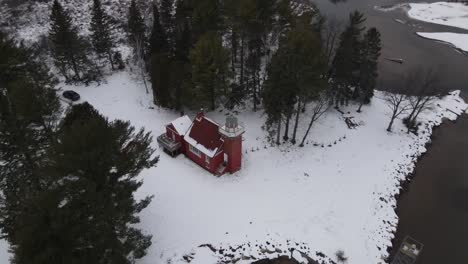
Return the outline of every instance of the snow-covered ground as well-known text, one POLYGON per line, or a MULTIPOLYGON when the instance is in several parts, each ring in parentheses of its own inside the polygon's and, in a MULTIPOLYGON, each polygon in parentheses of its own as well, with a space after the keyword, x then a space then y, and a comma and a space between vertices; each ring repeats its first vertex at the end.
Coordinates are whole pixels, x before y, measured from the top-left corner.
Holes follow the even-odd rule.
POLYGON ((443 25, 456 27, 464 29, 468 29, 468 6, 462 3, 435 2, 437 3, 413 3, 409 4, 410 8, 408 14, 411 18, 431 23, 439 24, 443 25))
MULTIPOLYGON (((424 122, 419 136, 405 133, 402 123, 396 121, 393 134, 385 131, 389 116, 388 109, 381 98, 383 93, 377 92, 371 104, 360 114, 355 112, 356 106, 345 109, 361 125, 354 129, 348 129, 341 114, 333 109, 312 129, 309 144, 302 148, 288 145, 273 147, 266 141, 266 132, 261 129, 265 119, 260 112, 242 111, 237 117, 245 124, 243 167, 238 173, 217 178, 183 156, 172 158, 163 153, 157 167, 143 171, 142 176, 144 183, 136 196, 155 195, 155 199, 142 214, 141 228, 154 235, 154 242, 147 256, 138 264, 167 263, 183 263, 184 256, 194 257, 193 263, 216 263, 218 258, 243 258, 238 263, 250 263, 246 257, 273 257, 287 253, 287 249, 293 247, 317 259, 322 259, 320 252, 332 258, 337 250, 343 250, 349 258, 348 264, 385 263, 382 259, 387 256, 386 248, 390 245, 398 220, 394 210, 396 203, 394 196, 399 192, 399 183, 414 167, 415 160, 426 150, 424 146, 429 142, 433 126, 439 124, 443 118, 456 119, 456 115, 450 111, 461 113, 468 107, 455 92, 439 101, 432 111, 423 115, 420 119, 424 122), (208 247, 198 247, 203 244, 209 244, 216 249, 216 254, 208 247)), ((144 127, 152 132, 155 137, 164 131, 164 125, 178 117, 177 113, 154 107, 144 87, 126 73, 122 72, 109 77, 106 83, 99 86, 77 87, 63 87, 76 90, 105 116, 127 120, 137 127, 144 127)), ((227 110, 206 113, 212 119, 223 122, 227 110)), ((298 135, 303 135, 307 119, 305 118, 298 135)))
POLYGON ((5 240, 0 239, 0 263, 9 263, 10 253, 8 251, 8 245, 5 240))
MULTIPOLYGON (((408 15, 410 18, 426 22, 467 29, 468 31, 468 5, 460 3, 435 2, 437 3, 415 3, 409 4, 410 9, 408 11, 408 15)), ((448 32, 438 33, 418 32, 417 34, 423 37, 448 43, 461 50, 468 52, 468 34, 452 33, 448 32)))

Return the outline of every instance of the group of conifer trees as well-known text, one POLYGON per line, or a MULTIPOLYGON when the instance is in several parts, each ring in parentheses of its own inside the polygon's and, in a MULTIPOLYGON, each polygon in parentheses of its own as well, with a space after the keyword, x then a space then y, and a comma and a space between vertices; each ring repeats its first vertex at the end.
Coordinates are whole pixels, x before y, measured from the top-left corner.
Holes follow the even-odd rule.
MULTIPOLYGON (((183 111, 185 107, 195 109, 202 107, 212 110, 221 105, 229 108, 247 102, 254 109, 263 108, 268 117, 267 126, 276 131, 278 144, 283 122, 284 128, 284 139, 296 144, 298 140, 297 129, 303 113, 309 105, 322 105, 324 100, 339 107, 352 100, 358 102, 360 112, 363 105, 369 103, 377 81, 377 64, 381 47, 379 32, 374 28, 365 31, 363 14, 356 12, 352 13, 348 24, 341 33, 335 48, 329 48, 323 35, 326 25, 325 20, 315 7, 300 6, 295 0, 163 0, 153 3, 153 23, 150 29, 146 29, 136 1, 131 2, 128 24, 130 40, 136 51, 140 50, 149 71, 155 104, 183 111)), ((320 107, 310 124, 327 108, 320 107)), ((301 139, 303 145, 308 131, 301 139)))
POLYGON ((357 112, 360 112, 364 104, 370 103, 377 80, 378 74, 378 62, 381 48, 380 33, 374 28, 370 28, 364 33, 365 29, 363 25, 365 19, 363 15, 357 11, 352 13, 348 24, 340 34, 337 45, 329 44, 333 40, 324 37, 324 32, 330 29, 317 12, 303 13, 287 24, 291 25, 280 39, 279 45, 267 67, 267 77, 264 83, 262 92, 263 106, 268 117, 266 125, 276 133, 276 144, 282 143, 281 134, 284 141, 289 141, 294 144, 298 141, 298 125, 304 112, 308 111, 309 118, 307 131, 301 137, 300 146, 304 145, 311 128, 315 121, 326 112, 328 108, 334 104, 338 107, 347 104, 352 100, 358 104, 357 112))
MULTIPOLYGON (((61 105, 55 91, 57 81, 48 68, 32 49, 20 45, 0 32, 0 236, 9 242, 12 255, 12 263, 23 264, 104 263, 132 263, 146 254, 146 250, 151 244, 151 237, 133 226, 139 222, 138 213, 149 205, 152 196, 136 202, 133 195, 142 183, 136 178, 141 170, 153 166, 157 161, 150 145, 152 140, 150 134, 143 130, 137 131, 127 122, 108 120, 87 103, 76 105, 67 110, 63 119, 61 105)), ((81 74, 81 60, 76 60, 77 72, 81 74)), ((70 60, 66 67, 74 67, 70 60)))
POLYGON ((112 70, 124 68, 121 54, 115 50, 116 44, 114 33, 114 24, 108 14, 104 11, 100 0, 94 0, 90 11, 92 16, 90 23, 90 37, 87 38, 81 35, 78 29, 73 23, 70 14, 63 7, 58 0, 54 0, 52 7, 50 18, 50 25, 49 38, 51 54, 53 58, 56 67, 63 77, 68 81, 83 82, 87 83, 98 80, 102 74, 101 69, 109 64, 112 70))

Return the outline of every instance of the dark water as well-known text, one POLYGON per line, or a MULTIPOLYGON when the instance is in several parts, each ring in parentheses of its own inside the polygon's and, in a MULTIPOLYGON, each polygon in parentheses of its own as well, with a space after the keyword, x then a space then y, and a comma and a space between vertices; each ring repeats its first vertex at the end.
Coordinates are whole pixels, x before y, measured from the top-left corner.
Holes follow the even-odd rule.
MULTIPOLYGON (((366 14, 367 19, 366 23, 368 27, 375 27, 380 31, 382 39, 382 54, 379 66, 379 89, 384 89, 390 86, 399 85, 402 79, 400 75, 409 69, 417 67, 430 68, 435 68, 444 84, 452 89, 463 90, 468 90, 468 75, 466 69, 468 69, 468 57, 462 55, 457 51, 446 44, 422 38, 414 33, 419 32, 451 32, 468 33, 467 30, 410 20, 405 13, 401 10, 386 12, 375 10, 374 6, 391 6, 407 2, 400 0, 349 0, 335 4, 328 0, 313 0, 323 14, 330 19, 334 19, 346 22, 351 11, 358 10, 366 14), (385 60, 385 58, 402 58, 405 63, 399 64, 385 60), (398 23, 395 19, 404 20, 407 24, 398 23)), ((434 0, 423 1, 421 0, 410 0, 409 2, 437 2, 434 0)))
MULTIPOLYGON (((424 244, 424 248, 416 264, 468 264, 468 116, 464 115, 454 123, 448 121, 434 131, 432 145, 426 155, 418 162, 413 180, 398 200, 397 213, 400 218, 394 243, 394 248, 398 247, 405 236, 409 235, 424 244)), ((452 90, 460 89, 467 100, 468 92, 468 56, 459 53, 448 45, 418 37, 414 32, 451 32, 468 33, 466 30, 409 20, 403 11, 382 12, 375 10, 373 6, 393 5, 406 2, 399 0, 349 0, 344 3, 334 4, 328 0, 314 0, 322 13, 330 17, 340 20, 347 19, 348 13, 356 9, 367 14, 367 25, 375 27, 381 32, 383 45, 382 56, 379 66, 379 89, 401 84, 401 73, 414 67, 425 67, 436 68, 443 83, 452 90), (401 58, 405 61, 402 65, 384 60, 385 57, 394 58, 401 58), (397 23, 395 19, 404 20, 405 24, 397 23)), ((436 2, 431 0, 423 2, 436 2)))

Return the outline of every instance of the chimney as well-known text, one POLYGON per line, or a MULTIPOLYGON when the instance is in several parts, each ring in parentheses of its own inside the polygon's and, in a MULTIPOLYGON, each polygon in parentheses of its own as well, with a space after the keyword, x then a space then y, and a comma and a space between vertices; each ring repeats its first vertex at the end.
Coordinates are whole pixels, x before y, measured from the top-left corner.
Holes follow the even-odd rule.
POLYGON ((204 110, 202 107, 198 113, 197 112, 196 119, 200 119, 200 118, 204 117, 204 110))

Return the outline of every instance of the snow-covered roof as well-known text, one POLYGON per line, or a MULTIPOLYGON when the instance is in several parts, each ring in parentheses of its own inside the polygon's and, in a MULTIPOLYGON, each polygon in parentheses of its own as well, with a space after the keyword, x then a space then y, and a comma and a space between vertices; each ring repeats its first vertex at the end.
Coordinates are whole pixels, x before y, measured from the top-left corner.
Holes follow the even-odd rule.
POLYGON ((205 155, 211 158, 215 156, 219 149, 220 150, 223 143, 221 136, 218 131, 219 127, 217 123, 210 119, 206 117, 201 113, 199 113, 186 133, 184 138, 186 142, 192 145, 205 155))
POLYGON ((190 127, 192 123, 192 122, 190 119, 187 115, 185 115, 178 118, 171 122, 171 123, 178 134, 182 136, 187 132, 190 127))

